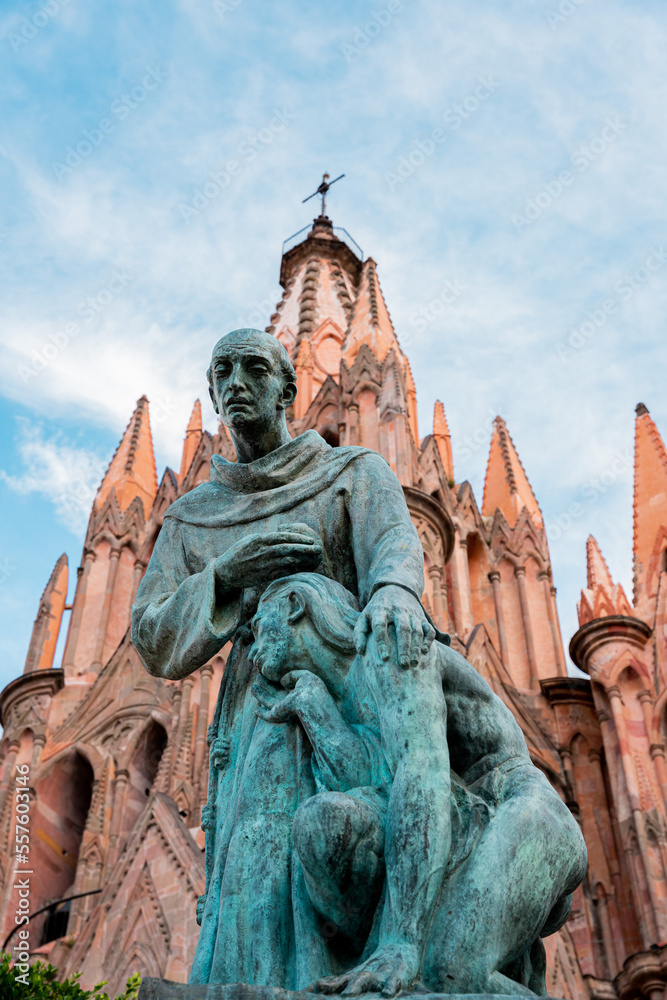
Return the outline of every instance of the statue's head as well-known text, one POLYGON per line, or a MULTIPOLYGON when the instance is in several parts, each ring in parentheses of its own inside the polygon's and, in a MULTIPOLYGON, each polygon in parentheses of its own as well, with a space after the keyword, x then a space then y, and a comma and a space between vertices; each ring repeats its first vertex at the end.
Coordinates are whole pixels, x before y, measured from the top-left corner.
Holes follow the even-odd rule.
POLYGON ((261 597, 252 625, 255 640, 250 656, 263 675, 276 683, 290 670, 307 669, 317 674, 331 686, 334 673, 344 678, 355 655, 354 629, 360 613, 358 604, 353 595, 337 582, 316 573, 297 573, 277 580, 270 584, 261 597))
POLYGON ((246 432, 267 427, 279 420, 284 420, 284 410, 294 402, 296 394, 296 382, 295 373, 286 350, 276 337, 256 329, 238 329, 224 336, 215 344, 207 374, 212 403, 222 422, 233 431, 246 432))

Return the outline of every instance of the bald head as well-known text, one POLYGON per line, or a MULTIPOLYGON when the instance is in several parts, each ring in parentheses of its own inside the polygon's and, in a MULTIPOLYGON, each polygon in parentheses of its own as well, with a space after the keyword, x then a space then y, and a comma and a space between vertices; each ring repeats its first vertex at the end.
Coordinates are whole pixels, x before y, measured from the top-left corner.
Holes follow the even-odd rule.
POLYGON ((288 354, 281 342, 274 336, 263 331, 250 328, 243 328, 231 332, 222 337, 213 348, 211 362, 207 371, 207 377, 209 385, 213 385, 213 370, 216 359, 228 353, 230 349, 242 349, 257 350, 271 357, 275 365, 284 374, 286 383, 296 384, 296 376, 288 354))
POLYGON ((282 344, 272 335, 253 329, 239 329, 221 338, 215 346, 207 373, 211 400, 223 424, 228 428, 240 462, 251 462, 292 440, 286 422, 285 410, 294 402, 296 394, 296 377, 288 355, 282 344))

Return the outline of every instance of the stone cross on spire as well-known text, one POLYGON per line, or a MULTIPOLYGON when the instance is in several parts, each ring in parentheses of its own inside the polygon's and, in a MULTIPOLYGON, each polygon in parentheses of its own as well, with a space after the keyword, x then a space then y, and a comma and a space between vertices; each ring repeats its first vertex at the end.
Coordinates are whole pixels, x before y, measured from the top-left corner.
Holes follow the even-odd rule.
POLYGON ((345 174, 340 175, 329 183, 329 173, 324 173, 321 184, 318 187, 313 193, 301 202, 304 203, 319 194, 322 199, 321 216, 325 216, 326 199, 326 195, 330 187, 339 180, 343 178, 345 174))

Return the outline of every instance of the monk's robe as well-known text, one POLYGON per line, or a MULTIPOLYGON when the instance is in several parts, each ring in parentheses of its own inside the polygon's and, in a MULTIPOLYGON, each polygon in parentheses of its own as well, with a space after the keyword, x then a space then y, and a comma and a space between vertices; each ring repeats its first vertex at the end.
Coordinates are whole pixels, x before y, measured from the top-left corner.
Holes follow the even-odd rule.
POLYGON ((390 583, 406 589, 420 601, 423 590, 423 553, 399 481, 378 453, 357 447, 332 448, 312 429, 253 463, 232 463, 213 455, 210 480, 177 500, 168 510, 133 609, 131 637, 149 672, 170 677, 184 676, 207 662, 228 640, 233 640, 209 736, 211 747, 208 800, 201 823, 206 832, 206 892, 199 938, 190 983, 244 983, 301 989, 317 978, 349 966, 350 956, 339 952, 340 941, 330 935, 310 906, 296 854, 292 852, 292 823, 298 804, 316 793, 309 744, 298 722, 276 725, 258 719, 251 689, 253 670, 248 654, 252 637, 247 625, 256 609, 259 590, 217 596, 212 561, 245 536, 305 523, 319 535, 324 553, 317 571, 341 583, 365 606, 379 588, 390 583))

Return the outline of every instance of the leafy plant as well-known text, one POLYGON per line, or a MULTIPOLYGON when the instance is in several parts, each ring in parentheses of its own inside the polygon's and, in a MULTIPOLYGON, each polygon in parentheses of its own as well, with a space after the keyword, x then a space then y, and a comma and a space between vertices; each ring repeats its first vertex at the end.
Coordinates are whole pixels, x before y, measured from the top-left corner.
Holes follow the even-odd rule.
MULTIPOLYGON (((27 983, 18 979, 18 969, 10 967, 11 955, 5 952, 1 955, 0 968, 0 997, 4 1000, 110 1000, 109 995, 101 990, 106 984, 106 980, 94 986, 92 990, 84 990, 78 982, 81 972, 63 981, 57 980, 58 970, 52 965, 38 961, 28 967, 27 983)), ((136 973, 128 979, 124 992, 118 995, 114 1000, 137 1000, 141 977, 136 973)))

